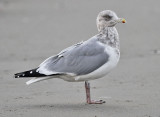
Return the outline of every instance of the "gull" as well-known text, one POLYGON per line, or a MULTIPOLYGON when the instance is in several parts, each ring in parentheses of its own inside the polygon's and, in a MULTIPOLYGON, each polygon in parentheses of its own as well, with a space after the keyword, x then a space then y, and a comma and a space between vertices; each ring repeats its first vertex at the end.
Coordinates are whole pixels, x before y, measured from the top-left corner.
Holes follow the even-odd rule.
POLYGON ((124 23, 127 21, 123 18, 119 18, 116 14, 116 13, 110 10, 104 10, 98 14, 96 21, 97 22, 98 34, 92 37, 86 41, 78 43, 67 48, 63 50, 58 54, 50 57, 40 64, 37 68, 15 74, 15 78, 33 77, 35 77, 25 83, 28 85, 37 82, 45 80, 54 78, 58 78, 71 82, 85 82, 86 96, 86 102, 89 104, 101 104, 106 102, 102 100, 94 101, 96 100, 91 100, 90 91, 90 84, 88 81, 104 77, 106 75, 114 68, 115 68, 119 60, 120 56, 120 49, 119 36, 117 31, 115 27, 116 24, 120 23, 124 23))

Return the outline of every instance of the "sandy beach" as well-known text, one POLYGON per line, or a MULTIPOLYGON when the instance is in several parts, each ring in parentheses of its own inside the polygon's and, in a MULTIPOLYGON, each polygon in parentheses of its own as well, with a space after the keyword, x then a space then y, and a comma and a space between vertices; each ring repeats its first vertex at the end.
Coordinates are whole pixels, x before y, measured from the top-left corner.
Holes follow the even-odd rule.
POLYGON ((83 0, 79 1, 67 0, 0 0, 0 75, 0 117, 160 117, 160 28, 159 23, 160 15, 160 1, 154 0, 133 0, 135 1, 127 0, 114 0, 110 1, 104 0, 96 0, 90 1, 83 0), (65 48, 79 42, 84 41, 97 34, 96 19, 99 12, 106 9, 109 9, 115 11, 119 17, 123 17, 127 20, 127 24, 118 24, 116 27, 120 35, 121 47, 121 56, 119 64, 113 71, 103 78, 91 81, 91 93, 93 99, 102 99, 106 101, 106 103, 101 105, 90 105, 86 104, 84 82, 74 83, 64 81, 60 79, 54 79, 37 83, 28 86, 24 83, 30 78, 18 79, 13 78, 14 73, 15 73, 35 68, 44 60, 50 56, 58 53, 65 48))

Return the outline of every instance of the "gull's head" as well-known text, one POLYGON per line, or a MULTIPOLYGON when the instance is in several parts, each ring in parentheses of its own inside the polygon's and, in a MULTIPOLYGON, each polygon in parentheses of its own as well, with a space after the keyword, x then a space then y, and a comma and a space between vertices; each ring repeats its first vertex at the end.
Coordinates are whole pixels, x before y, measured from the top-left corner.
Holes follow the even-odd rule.
POLYGON ((97 26, 99 31, 100 31, 106 27, 113 27, 118 23, 124 23, 127 21, 123 18, 119 18, 116 14, 116 13, 110 10, 107 10, 100 12, 97 17, 97 26))

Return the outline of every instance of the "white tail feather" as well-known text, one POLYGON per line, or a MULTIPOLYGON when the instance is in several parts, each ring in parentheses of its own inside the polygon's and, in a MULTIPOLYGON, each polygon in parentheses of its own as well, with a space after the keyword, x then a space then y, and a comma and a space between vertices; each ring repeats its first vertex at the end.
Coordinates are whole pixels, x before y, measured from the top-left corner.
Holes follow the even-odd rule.
MULTIPOLYGON (((38 82, 44 80, 50 79, 51 77, 45 77, 41 78, 34 78, 26 82, 27 85, 31 85, 30 84, 38 82)), ((52 78, 53 78, 54 77, 52 77, 52 78)))

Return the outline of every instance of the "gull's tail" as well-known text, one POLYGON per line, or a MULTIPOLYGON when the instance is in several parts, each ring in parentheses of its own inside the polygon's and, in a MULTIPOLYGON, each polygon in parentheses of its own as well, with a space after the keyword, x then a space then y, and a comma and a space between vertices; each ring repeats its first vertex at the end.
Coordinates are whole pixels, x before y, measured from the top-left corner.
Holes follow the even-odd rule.
POLYGON ((22 72, 18 73, 15 74, 15 78, 19 78, 32 77, 36 77, 34 78, 33 78, 30 80, 26 82, 27 85, 37 82, 45 80, 50 79, 59 75, 64 75, 61 73, 54 74, 48 75, 42 74, 38 72, 37 71, 38 68, 34 69, 22 72))
POLYGON ((40 77, 36 78, 33 78, 25 83, 28 85, 29 85, 33 83, 34 83, 45 80, 53 78, 54 77, 40 77))
POLYGON ((41 74, 36 71, 37 69, 38 68, 34 69, 22 72, 18 73, 15 74, 15 78, 19 78, 30 77, 42 77, 47 76, 45 74, 41 74))

